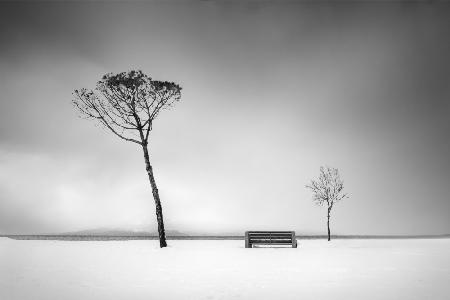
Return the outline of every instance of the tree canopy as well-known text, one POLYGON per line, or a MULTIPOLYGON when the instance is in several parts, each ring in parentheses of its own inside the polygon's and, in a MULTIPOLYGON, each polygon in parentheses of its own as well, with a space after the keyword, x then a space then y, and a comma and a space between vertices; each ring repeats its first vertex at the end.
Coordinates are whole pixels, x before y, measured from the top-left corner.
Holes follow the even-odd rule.
POLYGON ((109 73, 103 76, 101 80, 97 82, 95 90, 91 90, 84 88, 74 91, 75 99, 72 101, 84 117, 97 120, 121 139, 143 145, 148 143, 149 133, 152 129, 153 120, 157 117, 161 110, 170 107, 181 98, 181 87, 177 84, 173 82, 154 80, 139 70, 134 71, 122 72, 117 74, 109 73))
POLYGON ((320 167, 320 174, 318 180, 311 180, 311 184, 305 186, 313 191, 313 200, 317 205, 322 205, 326 202, 331 210, 334 203, 339 201, 347 197, 347 194, 342 192, 344 187, 343 181, 340 177, 338 169, 329 167, 320 167))

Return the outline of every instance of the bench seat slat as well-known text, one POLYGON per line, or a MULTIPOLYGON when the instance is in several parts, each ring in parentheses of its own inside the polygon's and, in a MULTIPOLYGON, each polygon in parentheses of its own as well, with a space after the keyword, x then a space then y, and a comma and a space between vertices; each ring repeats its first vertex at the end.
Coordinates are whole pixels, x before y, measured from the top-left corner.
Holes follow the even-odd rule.
POLYGON ((260 235, 267 234, 291 234, 291 232, 266 232, 268 233, 262 232, 249 232, 249 234, 262 234, 260 235))
POLYGON ((283 237, 292 236, 292 234, 250 234, 247 236, 254 237, 258 237, 269 236, 273 236, 278 237, 276 236, 283 237))
POLYGON ((249 235, 254 236, 260 236, 275 235, 283 235, 283 236, 287 235, 291 235, 293 233, 249 233, 249 235))
POLYGON ((252 245, 292 245, 292 242, 288 243, 272 242, 274 243, 252 243, 252 245))
POLYGON ((292 242, 292 239, 250 239, 250 242, 267 242, 271 241, 288 242, 292 242))
POLYGON ((265 236, 260 236, 256 237, 249 237, 249 239, 292 239, 292 237, 291 236, 275 237, 271 236, 273 237, 265 236))
POLYGON ((254 241, 250 241, 250 243, 272 243, 276 242, 283 243, 292 243, 292 240, 252 240, 254 241))
POLYGON ((276 243, 285 244, 292 244, 292 241, 252 241, 251 244, 272 244, 276 243))
POLYGON ((248 238, 252 240, 265 239, 263 240, 268 239, 266 240, 272 239, 277 240, 275 239, 285 240, 287 239, 291 240, 293 238, 291 237, 264 237, 260 236, 262 237, 250 237, 248 238))
POLYGON ((273 238, 292 238, 292 236, 291 235, 287 236, 288 235, 282 236, 271 236, 265 235, 267 236, 249 236, 249 238, 270 238, 268 237, 273 238))

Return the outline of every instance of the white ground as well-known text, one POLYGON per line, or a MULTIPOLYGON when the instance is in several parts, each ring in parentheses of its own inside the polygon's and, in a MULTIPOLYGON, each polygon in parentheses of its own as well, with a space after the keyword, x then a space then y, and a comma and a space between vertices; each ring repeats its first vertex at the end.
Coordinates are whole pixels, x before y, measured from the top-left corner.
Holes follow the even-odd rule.
POLYGON ((299 248, 272 248, 244 249, 244 241, 169 241, 170 248, 158 249, 158 241, 22 241, 0 238, 0 300, 32 300, 74 299, 78 300, 155 299, 450 299, 450 239, 396 240, 335 240, 330 243, 320 240, 299 241, 299 248))

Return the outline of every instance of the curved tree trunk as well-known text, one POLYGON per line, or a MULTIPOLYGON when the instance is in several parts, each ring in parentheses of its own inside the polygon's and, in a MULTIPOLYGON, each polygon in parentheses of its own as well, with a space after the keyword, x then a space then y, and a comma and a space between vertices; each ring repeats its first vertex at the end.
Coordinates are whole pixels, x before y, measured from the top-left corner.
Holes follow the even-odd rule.
POLYGON ((162 248, 167 246, 165 233, 163 217, 162 208, 160 200, 158 191, 154 177, 152 166, 150 165, 149 156, 148 152, 147 145, 142 145, 143 149, 146 168, 152 190, 153 197, 155 202, 158 227, 158 232, 159 236, 160 246, 162 248))

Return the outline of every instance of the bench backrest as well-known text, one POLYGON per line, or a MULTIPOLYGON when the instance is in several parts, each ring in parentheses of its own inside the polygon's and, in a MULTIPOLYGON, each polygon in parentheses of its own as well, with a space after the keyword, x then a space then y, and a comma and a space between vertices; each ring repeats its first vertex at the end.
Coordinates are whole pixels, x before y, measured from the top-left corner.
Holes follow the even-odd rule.
POLYGON ((265 244, 282 245, 286 245, 290 244, 294 247, 296 247, 295 231, 246 231, 245 236, 245 241, 246 247, 250 248, 254 244, 265 244))

